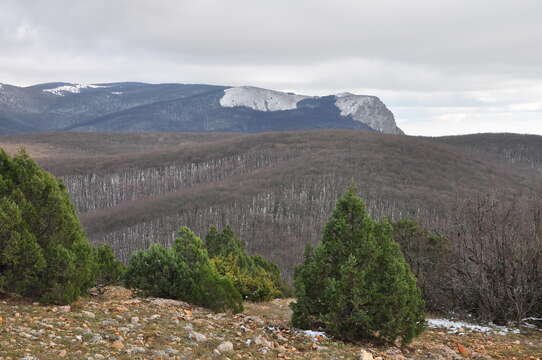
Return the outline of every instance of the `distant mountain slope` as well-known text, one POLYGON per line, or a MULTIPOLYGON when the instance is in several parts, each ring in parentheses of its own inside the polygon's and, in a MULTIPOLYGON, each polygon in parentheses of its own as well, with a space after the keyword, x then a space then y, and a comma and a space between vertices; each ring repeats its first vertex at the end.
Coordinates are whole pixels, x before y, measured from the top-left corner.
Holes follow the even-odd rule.
POLYGON ((8 133, 55 130, 90 131, 138 132, 220 131, 252 133, 270 131, 334 128, 371 130, 384 133, 403 134, 396 125, 393 114, 377 97, 357 95, 347 93, 320 97, 305 96, 252 87, 235 87, 182 84, 127 83, 86 84, 56 83, 41 84, 24 88, 0 84, 0 119, 0 133, 8 133))
POLYGON ((494 154, 500 158, 514 164, 542 170, 542 136, 536 135, 528 135, 505 133, 498 133, 494 134, 477 134, 457 136, 451 136, 434 138, 431 140, 460 147, 466 150, 478 151, 482 151, 494 154))
POLYGON ((109 114, 156 102, 183 98, 206 92, 212 89, 221 89, 225 88, 206 85, 165 84, 121 83, 99 84, 88 85, 61 83, 47 83, 23 88, 6 85, 0 85, 0 114, 7 114, 10 119, 19 121, 35 131, 60 130, 109 114))
POLYGON ((218 102, 225 94, 220 90, 183 99, 161 102, 135 108, 105 116, 94 121, 68 128, 69 130, 84 131, 144 131, 148 132, 191 131, 197 132, 208 131, 220 131, 250 133, 291 130, 334 128, 373 130, 364 123, 340 115, 339 109, 333 105, 334 97, 330 97, 315 99, 310 98, 300 101, 295 109, 270 111, 261 111, 246 107, 223 107, 218 102))
POLYGON ((0 114, 0 134, 11 134, 28 132, 32 132, 34 130, 26 125, 14 120, 9 119, 6 114, 0 114))
POLYGON ((81 216, 89 236, 94 242, 109 242, 124 260, 132 251, 147 247, 153 242, 169 243, 180 226, 187 225, 202 236, 212 223, 219 226, 230 224, 247 243, 250 250, 264 255, 280 265, 288 277, 292 275, 293 267, 301 258, 305 244, 316 242, 338 196, 352 181, 356 181, 372 215, 379 218, 419 217, 429 226, 438 230, 450 220, 447 214, 458 199, 472 197, 480 192, 493 192, 499 196, 511 198, 539 190, 540 172, 515 164, 511 164, 495 154, 440 142, 436 139, 378 134, 368 131, 321 130, 315 131, 270 132, 263 134, 214 133, 53 133, 0 136, 0 146, 22 144, 41 155, 39 161, 44 167, 63 179, 81 216), (42 155, 48 151, 52 154, 48 157, 42 155))

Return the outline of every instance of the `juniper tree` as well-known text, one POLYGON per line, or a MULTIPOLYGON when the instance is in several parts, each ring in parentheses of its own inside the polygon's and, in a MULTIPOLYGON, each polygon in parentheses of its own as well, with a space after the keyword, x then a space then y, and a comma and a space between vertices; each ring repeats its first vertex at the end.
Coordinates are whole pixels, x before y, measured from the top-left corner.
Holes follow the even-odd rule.
POLYGON ((94 284, 94 260, 92 247, 86 238, 69 198, 65 186, 49 173, 43 170, 23 151, 12 157, 0 150, 0 291, 17 293, 46 302, 61 303, 70 303, 94 284))
POLYGON ((424 304, 414 276, 406 263, 399 247, 392 239, 392 227, 387 221, 376 222, 367 214, 363 201, 356 195, 356 188, 352 185, 339 200, 325 228, 322 240, 314 251, 308 249, 303 264, 296 269, 295 283, 296 303, 292 304, 293 314, 292 321, 294 326, 304 328, 322 328, 334 336, 347 340, 374 339, 384 342, 392 342, 399 338, 405 343, 409 342, 424 329, 424 304))

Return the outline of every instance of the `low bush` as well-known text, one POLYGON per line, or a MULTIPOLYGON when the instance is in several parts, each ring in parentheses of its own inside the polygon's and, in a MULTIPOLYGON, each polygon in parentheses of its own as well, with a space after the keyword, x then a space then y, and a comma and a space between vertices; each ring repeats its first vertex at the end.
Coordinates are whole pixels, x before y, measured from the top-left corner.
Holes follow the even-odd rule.
POLYGON ((94 249, 95 267, 96 265, 95 274, 95 281, 96 285, 102 287, 108 285, 117 285, 121 283, 125 268, 124 264, 116 258, 110 246, 106 244, 96 245, 94 249))
POLYGON ((416 277, 418 286, 421 290, 428 310, 436 312, 445 312, 449 311, 449 287, 451 261, 453 260, 452 244, 447 238, 431 232, 422 227, 419 223, 412 219, 403 219, 392 224, 393 230, 393 239, 400 245, 406 261, 410 266, 412 271, 416 277))
POLYGON ((229 226, 226 226, 222 232, 218 232, 216 228, 212 226, 205 240, 205 244, 208 250, 212 262, 219 273, 232 279, 234 285, 244 299, 252 301, 266 301, 283 295, 283 287, 278 267, 260 256, 252 256, 247 253, 245 244, 238 238, 235 235, 229 226))
POLYGON ((166 248, 158 244, 154 244, 147 251, 139 251, 133 254, 128 264, 125 276, 125 282, 127 286, 138 290, 147 296, 163 297, 181 300, 198 305, 209 308, 215 311, 226 311, 239 312, 243 309, 241 296, 228 277, 220 275, 210 261, 206 250, 201 239, 196 236, 190 229, 183 227, 179 231, 176 240, 171 248, 166 248))

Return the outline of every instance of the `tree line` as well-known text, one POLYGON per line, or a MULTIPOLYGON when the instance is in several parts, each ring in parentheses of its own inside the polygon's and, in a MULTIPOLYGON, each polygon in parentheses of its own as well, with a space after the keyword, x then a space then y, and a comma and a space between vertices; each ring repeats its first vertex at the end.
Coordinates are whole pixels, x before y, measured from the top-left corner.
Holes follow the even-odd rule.
POLYGON ((73 203, 77 211, 84 212, 91 210, 114 207, 123 201, 155 196, 172 192, 199 184, 218 181, 227 177, 239 174, 246 174, 257 169, 271 167, 282 161, 298 156, 301 149, 285 152, 268 150, 229 156, 196 163, 182 164, 173 164, 159 167, 137 168, 125 169, 121 171, 104 174, 94 173, 75 175, 65 175, 60 178, 67 187, 73 203))

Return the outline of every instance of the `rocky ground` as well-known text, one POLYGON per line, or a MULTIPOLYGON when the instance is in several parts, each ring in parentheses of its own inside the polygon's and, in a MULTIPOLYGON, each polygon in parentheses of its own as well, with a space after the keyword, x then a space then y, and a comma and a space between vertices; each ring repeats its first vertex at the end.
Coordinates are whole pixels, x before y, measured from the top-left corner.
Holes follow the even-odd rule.
POLYGON ((264 359, 398 359, 542 359, 542 331, 526 328, 515 331, 482 331, 463 329, 430 328, 409 346, 403 347, 390 346, 380 347, 370 343, 348 344, 328 338, 323 333, 294 330, 289 325, 290 311, 288 305, 291 300, 279 300, 257 304, 247 303, 243 314, 219 314, 181 302, 172 300, 135 297, 129 290, 117 287, 111 287, 101 294, 82 299, 70 306, 45 306, 14 298, 0 299, 0 360, 15 359, 249 359, 257 358, 264 359))

